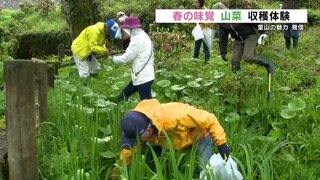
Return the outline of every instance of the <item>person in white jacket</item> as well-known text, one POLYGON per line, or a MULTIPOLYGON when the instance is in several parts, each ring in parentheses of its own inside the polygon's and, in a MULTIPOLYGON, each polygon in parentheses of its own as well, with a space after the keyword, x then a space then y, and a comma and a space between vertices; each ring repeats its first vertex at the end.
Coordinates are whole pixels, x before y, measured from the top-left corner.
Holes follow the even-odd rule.
POLYGON ((129 96, 138 91, 140 96, 140 100, 147 99, 152 99, 151 90, 151 86, 153 82, 155 77, 154 70, 154 56, 152 42, 148 35, 144 31, 140 22, 139 18, 131 16, 133 17, 127 17, 124 22, 121 26, 122 31, 130 36, 130 41, 129 45, 124 54, 120 56, 116 56, 112 57, 112 63, 131 63, 131 75, 132 79, 122 92, 122 94, 118 97, 118 101, 127 100, 129 96))

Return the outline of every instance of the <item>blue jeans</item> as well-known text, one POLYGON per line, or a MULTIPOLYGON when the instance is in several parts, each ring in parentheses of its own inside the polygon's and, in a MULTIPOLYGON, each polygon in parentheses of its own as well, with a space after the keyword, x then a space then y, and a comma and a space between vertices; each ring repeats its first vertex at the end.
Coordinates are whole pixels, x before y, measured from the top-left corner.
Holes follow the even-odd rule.
POLYGON ((298 26, 298 24, 285 24, 288 25, 288 29, 284 31, 284 36, 285 38, 289 38, 298 39, 299 37, 299 31, 297 30, 292 30, 293 25, 294 26, 298 26))
MULTIPOLYGON (((201 158, 205 166, 209 161, 211 157, 213 153, 212 154, 213 146, 212 137, 209 135, 203 138, 203 139, 199 141, 197 151, 197 156, 201 158)), ((201 171, 204 168, 201 166, 202 164, 201 162, 198 166, 201 171)))
POLYGON ((203 44, 203 50, 205 57, 205 61, 208 61, 210 57, 210 51, 208 47, 204 41, 202 40, 204 39, 200 39, 196 41, 195 40, 194 56, 194 58, 199 58, 199 53, 202 42, 203 44))
POLYGON ((126 100, 134 93, 138 91, 140 96, 141 101, 142 100, 147 99, 151 99, 152 97, 151 90, 151 86, 153 82, 153 80, 137 86, 134 86, 132 80, 131 80, 127 86, 125 88, 121 94, 121 95, 118 96, 118 101, 121 101, 126 100))

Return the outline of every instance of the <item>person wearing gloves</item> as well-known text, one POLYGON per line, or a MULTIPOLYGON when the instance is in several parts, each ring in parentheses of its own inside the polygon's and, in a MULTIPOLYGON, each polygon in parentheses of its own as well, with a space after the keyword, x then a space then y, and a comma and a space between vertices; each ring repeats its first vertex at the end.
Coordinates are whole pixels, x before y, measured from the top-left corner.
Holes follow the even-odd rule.
MULTIPOLYGON (((212 155, 213 143, 217 145, 220 154, 224 160, 227 160, 230 154, 230 150, 227 144, 227 140, 225 132, 215 115, 204 110, 198 109, 188 104, 173 102, 161 104, 157 99, 149 99, 142 101, 132 110, 125 115, 121 122, 122 137, 120 143, 122 149, 120 153, 118 164, 123 166, 123 162, 130 166, 132 155, 137 148, 138 137, 140 143, 143 144, 147 142, 154 146, 160 146, 165 149, 167 146, 167 141, 164 132, 170 137, 174 148, 177 150, 189 148, 195 143, 198 143, 196 152, 197 156, 201 158, 203 162, 199 164, 198 168, 203 169, 200 164, 207 164, 212 155)), ((117 168, 113 168, 113 176, 115 177, 117 172, 117 168)))
MULTIPOLYGON (((208 23, 200 23, 201 30, 204 31, 209 31, 210 33, 208 34, 204 33, 204 36, 208 36, 209 37, 204 37, 204 39, 199 39, 195 41, 194 52, 194 57, 193 55, 194 61, 198 61, 199 57, 199 53, 201 46, 201 44, 203 44, 203 48, 205 63, 208 63, 210 58, 210 50, 211 44, 207 44, 210 42, 205 42, 205 39, 209 39, 206 41, 211 41, 210 43, 212 43, 212 40, 211 38, 212 34, 210 34, 212 30, 212 24, 208 23)), ((205 0, 195 0, 194 3, 196 7, 196 9, 207 9, 205 6, 205 0)))
MULTIPOLYGON (((293 48, 297 48, 299 37, 299 32, 297 28, 298 24, 292 24, 290 23, 285 25, 289 26, 288 27, 288 29, 284 30, 285 45, 287 49, 290 49, 291 45, 291 39, 292 37, 292 42, 293 48)), ((281 9, 300 9, 300 6, 301 0, 284 0, 282 5, 281 9)))
POLYGON ((99 22, 90 26, 86 27, 80 34, 72 43, 71 48, 73 55, 78 71, 80 77, 85 78, 91 75, 96 75, 100 68, 100 66, 95 56, 97 54, 104 55, 108 55, 108 48, 106 48, 106 40, 110 35, 114 37, 118 27, 117 23, 113 20, 107 20, 107 23, 99 22))
POLYGON ((240 62, 242 59, 250 63, 254 63, 265 67, 268 73, 273 74, 275 70, 274 64, 268 61, 261 57, 255 56, 255 52, 257 41, 257 39, 259 44, 263 44, 263 40, 268 37, 266 33, 262 33, 259 38, 257 32, 258 24, 240 23, 225 23, 221 24, 220 23, 219 42, 220 54, 222 59, 226 61, 228 39, 229 33, 233 39, 234 38, 232 60, 231 58, 232 71, 235 73, 240 71, 240 62))
POLYGON ((151 40, 147 34, 142 30, 139 18, 135 17, 127 17, 124 22, 124 24, 120 26, 123 31, 130 37, 130 43, 124 54, 119 56, 115 56, 111 58, 113 63, 131 63, 131 75, 132 79, 119 96, 117 101, 128 100, 129 96, 138 91, 140 96, 140 100, 147 99, 152 99, 151 90, 151 86, 153 82, 155 77, 154 70, 154 57, 153 48, 151 40))

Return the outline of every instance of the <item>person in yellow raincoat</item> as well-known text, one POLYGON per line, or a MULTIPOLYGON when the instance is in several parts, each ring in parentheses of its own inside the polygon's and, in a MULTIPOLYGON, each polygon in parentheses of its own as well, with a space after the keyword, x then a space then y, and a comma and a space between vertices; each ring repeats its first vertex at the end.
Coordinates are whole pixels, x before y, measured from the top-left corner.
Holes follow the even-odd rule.
MULTIPOLYGON (((122 149, 120 155, 119 164, 124 163, 125 162, 128 166, 131 162, 131 156, 134 151, 138 136, 141 143, 149 142, 150 144, 164 148, 168 145, 164 135, 165 131, 171 139, 174 148, 178 150, 191 147, 194 142, 198 142, 197 154, 203 161, 205 165, 212 155, 213 142, 217 145, 219 152, 223 159, 227 159, 230 153, 230 149, 227 145, 227 140, 226 135, 218 120, 213 113, 198 109, 188 104, 173 102, 162 104, 161 105, 157 99, 148 99, 140 102, 136 107, 136 108, 128 112, 122 120, 121 123, 122 136, 120 144, 122 149)), ((116 172, 115 167, 113 170, 113 175, 115 178, 116 172)))
POLYGON ((71 48, 73 55, 79 74, 80 78, 85 78, 91 75, 96 75, 100 68, 100 66, 95 56, 97 54, 104 55, 108 56, 108 50, 105 43, 108 36, 110 35, 114 38, 119 25, 112 19, 106 21, 106 23, 100 22, 90 26, 86 27, 80 34, 72 43, 71 48))

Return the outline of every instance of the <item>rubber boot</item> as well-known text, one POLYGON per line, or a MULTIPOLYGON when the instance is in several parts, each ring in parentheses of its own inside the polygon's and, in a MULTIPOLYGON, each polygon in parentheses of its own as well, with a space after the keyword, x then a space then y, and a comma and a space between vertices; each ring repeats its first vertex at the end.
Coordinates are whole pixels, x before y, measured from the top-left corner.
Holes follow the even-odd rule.
POLYGON ((238 73, 236 72, 240 71, 240 64, 238 63, 234 63, 236 64, 232 64, 232 72, 234 73, 238 73))
POLYGON ((261 57, 254 57, 254 59, 253 63, 260 65, 265 67, 268 73, 269 75, 269 73, 273 74, 275 71, 275 65, 273 63, 266 60, 261 57))
POLYGON ((297 48, 298 43, 298 39, 294 38, 293 39, 293 48, 297 48))
POLYGON ((287 49, 290 49, 291 44, 291 40, 292 39, 285 37, 285 44, 287 49))

